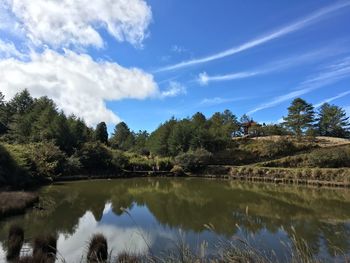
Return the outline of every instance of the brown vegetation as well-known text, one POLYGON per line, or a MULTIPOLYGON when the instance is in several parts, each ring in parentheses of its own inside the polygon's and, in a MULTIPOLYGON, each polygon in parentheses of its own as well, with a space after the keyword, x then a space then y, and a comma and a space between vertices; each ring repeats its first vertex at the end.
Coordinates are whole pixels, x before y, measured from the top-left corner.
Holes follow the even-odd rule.
POLYGON ((39 198, 37 194, 30 192, 23 192, 17 191, 19 192, 0 192, 0 219, 6 216, 17 215, 23 213, 24 213, 25 209, 30 207, 34 205, 35 203, 39 201, 39 198))

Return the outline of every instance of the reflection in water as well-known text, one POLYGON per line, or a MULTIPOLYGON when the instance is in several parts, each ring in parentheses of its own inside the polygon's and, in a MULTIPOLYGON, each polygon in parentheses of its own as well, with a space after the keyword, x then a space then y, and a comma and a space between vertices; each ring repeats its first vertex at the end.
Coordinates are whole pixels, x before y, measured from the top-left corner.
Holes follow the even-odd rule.
POLYGON ((5 242, 9 227, 13 222, 24 226, 26 238, 45 233, 56 233, 58 237, 58 251, 69 262, 77 262, 86 251, 89 238, 96 233, 102 233, 107 237, 108 243, 114 254, 124 251, 143 253, 149 250, 155 254, 173 249, 180 239, 185 239, 193 250, 200 250, 201 242, 208 241, 209 245, 207 253, 213 255, 216 251, 215 244, 221 239, 229 239, 235 236, 247 237, 254 246, 263 249, 274 249, 280 258, 284 256, 285 248, 281 241, 287 242, 296 233, 299 241, 306 240, 314 254, 321 256, 332 256, 337 253, 336 248, 349 253, 350 249, 350 191, 343 189, 332 190, 242 183, 229 181, 198 179, 141 178, 135 179, 76 182, 45 187, 41 191, 41 197, 47 210, 41 211, 32 211, 23 216, 9 219, 0 223, 0 262, 4 257, 5 242), (211 223, 214 227, 214 231, 210 231, 203 225, 211 223))

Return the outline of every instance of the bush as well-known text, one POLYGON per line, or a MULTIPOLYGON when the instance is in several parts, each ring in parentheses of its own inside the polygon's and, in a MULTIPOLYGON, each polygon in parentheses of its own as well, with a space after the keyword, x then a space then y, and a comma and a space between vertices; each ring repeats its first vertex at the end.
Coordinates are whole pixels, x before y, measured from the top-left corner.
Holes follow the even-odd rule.
POLYGON ((148 159, 148 158, 144 156, 140 156, 136 154, 132 154, 134 155, 129 155, 129 164, 128 168, 131 170, 144 171, 151 171, 155 169, 156 168, 156 164, 155 160, 151 159, 148 159))
POLYGON ((176 176, 183 176, 185 174, 183 168, 181 166, 177 165, 176 165, 169 171, 172 173, 176 176))
POLYGON ((118 171, 122 170, 128 167, 129 163, 129 159, 128 158, 123 152, 115 150, 112 154, 113 154, 112 163, 113 167, 118 171))
POLYGON ((77 156, 73 155, 68 158, 67 159, 65 163, 64 170, 64 174, 67 175, 74 175, 80 173, 82 169, 82 165, 79 158, 77 156))
POLYGON ((157 169, 161 171, 168 171, 172 169, 173 167, 173 163, 171 159, 169 158, 157 158, 156 161, 157 169))
POLYGON ((212 154, 206 150, 204 149, 198 149, 194 151, 189 151, 189 152, 178 155, 175 159, 176 164, 181 166, 186 171, 192 172, 196 172, 198 171, 205 166, 208 165, 210 160, 211 160, 212 154))
POLYGON ((261 141, 258 146, 257 149, 261 158, 269 158, 287 155, 293 153, 297 151, 297 149, 293 142, 289 140, 284 138, 281 138, 275 141, 273 140, 264 141, 261 141))
POLYGON ((77 157, 82 165, 83 170, 87 172, 95 172, 108 171, 113 169, 113 165, 112 163, 113 157, 112 153, 106 146, 99 142, 88 142, 83 145, 80 150, 75 153, 75 157, 77 157))
POLYGON ((44 142, 30 145, 31 159, 34 164, 35 168, 34 167, 34 172, 36 176, 48 177, 52 178, 61 175, 64 170, 64 165, 66 161, 66 157, 64 153, 60 150, 58 146, 55 145, 51 142, 44 142))
POLYGON ((312 167, 329 168, 350 167, 350 147, 339 147, 337 148, 319 149, 309 154, 308 159, 308 165, 312 167))

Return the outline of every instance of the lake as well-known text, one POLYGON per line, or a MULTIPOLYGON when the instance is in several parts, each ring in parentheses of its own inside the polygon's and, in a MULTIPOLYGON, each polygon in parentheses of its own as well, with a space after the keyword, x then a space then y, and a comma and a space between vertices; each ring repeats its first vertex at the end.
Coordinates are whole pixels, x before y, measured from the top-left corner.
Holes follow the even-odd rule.
MULTIPOLYGON (((68 262, 77 262, 86 251, 89 238, 95 233, 103 233, 107 238, 109 247, 114 255, 124 251, 139 253, 145 253, 150 250, 155 256, 174 251, 179 244, 185 243, 193 251, 210 257, 218 253, 223 242, 239 242, 237 238, 245 240, 255 248, 267 254, 273 253, 282 261, 288 257, 288 248, 291 238, 296 234, 298 242, 306 241, 314 254, 321 258, 336 258, 339 251, 349 254, 350 250, 350 191, 346 189, 324 189, 268 184, 255 184, 233 181, 192 178, 137 178, 135 179, 97 180, 62 183, 44 187, 39 191, 45 210, 32 210, 22 216, 14 217, 0 222, 0 261, 4 260, 4 246, 10 224, 17 223, 25 228, 25 237, 29 240, 36 235, 46 233, 56 233, 58 238, 58 252, 68 262)), ((30 242, 26 246, 30 251, 30 242)))

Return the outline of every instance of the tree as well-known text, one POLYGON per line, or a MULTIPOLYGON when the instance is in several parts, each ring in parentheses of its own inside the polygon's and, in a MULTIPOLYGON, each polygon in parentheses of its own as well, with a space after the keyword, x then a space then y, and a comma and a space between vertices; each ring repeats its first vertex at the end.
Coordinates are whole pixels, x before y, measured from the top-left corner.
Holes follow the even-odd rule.
POLYGON ((284 117, 284 125, 294 132, 297 136, 301 136, 306 129, 313 127, 314 119, 314 109, 312 105, 308 103, 304 100, 300 98, 295 98, 292 102, 290 107, 288 107, 288 113, 287 117, 284 117))
POLYGON ((134 144, 134 139, 135 141, 134 135, 130 130, 128 126, 125 122, 119 122, 115 127, 114 131, 110 140, 110 143, 113 148, 123 150, 130 150, 134 144))
POLYGON ((347 135, 349 128, 349 117, 346 116, 346 112, 340 107, 326 103, 324 103, 320 108, 318 115, 317 124, 317 128, 320 135, 324 136, 345 137, 347 135))
POLYGON ((100 142, 106 144, 108 143, 108 136, 107 127, 105 122, 102 122, 98 124, 95 131, 95 139, 100 142))
POLYGON ((28 111, 33 104, 34 103, 34 99, 31 96, 27 89, 25 89, 21 92, 16 94, 13 99, 9 102, 11 109, 15 112, 13 113, 22 114, 28 111))
POLYGON ((186 152, 189 150, 193 132, 191 122, 187 119, 185 119, 181 121, 176 123, 171 131, 171 132, 168 139, 169 151, 170 155, 174 156, 180 153, 181 152, 186 152))
POLYGON ((168 156, 169 152, 168 139, 173 128, 176 124, 177 122, 173 117, 168 121, 167 121, 159 126, 150 136, 146 144, 150 151, 155 154, 162 156, 168 156))
POLYGON ((7 129, 7 128, 5 124, 5 120, 6 106, 4 98, 5 98, 1 91, 0 92, 0 135, 6 133, 7 129))

